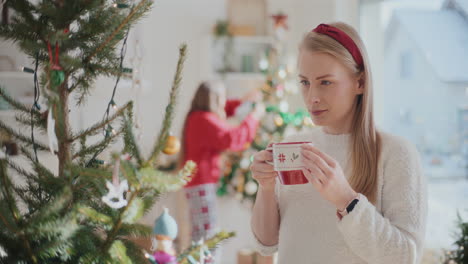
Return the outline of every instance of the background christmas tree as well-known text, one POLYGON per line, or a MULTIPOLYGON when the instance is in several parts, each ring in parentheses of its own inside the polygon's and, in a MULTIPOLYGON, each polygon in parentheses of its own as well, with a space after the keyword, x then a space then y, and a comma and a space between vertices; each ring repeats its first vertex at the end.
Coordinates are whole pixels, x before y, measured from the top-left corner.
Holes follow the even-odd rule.
POLYGON ((305 127, 311 127, 313 124, 309 114, 305 109, 299 109, 294 112, 289 111, 288 96, 296 93, 294 85, 287 85, 291 81, 293 72, 287 66, 286 59, 285 34, 287 30, 287 16, 280 13, 272 16, 274 23, 274 44, 266 50, 263 58, 259 62, 259 67, 265 75, 266 81, 260 89, 263 95, 262 102, 266 108, 266 116, 262 119, 254 141, 243 151, 239 152, 231 152, 226 155, 226 159, 224 175, 220 180, 220 186, 218 189, 218 196, 233 195, 237 198, 243 200, 254 200, 256 196, 258 185, 252 178, 249 168, 255 153, 266 148, 270 142, 280 142, 288 132, 300 131, 305 127))
MULTIPOLYGON (((113 100, 120 77, 131 76, 132 70, 122 66, 128 33, 133 24, 150 10, 153 1, 57 0, 31 1, 15 0, 4 3, 13 11, 11 23, 0 26, 0 36, 15 43, 34 60, 35 68, 24 70, 31 73, 35 95, 30 107, 9 96, 4 88, 0 88, 0 95, 17 113, 16 120, 30 129, 18 130, 0 120, 0 130, 18 143, 21 154, 28 158, 33 170, 24 169, 5 153, 0 159, 0 247, 3 251, 0 257, 1 263, 144 263, 148 261, 143 251, 133 242, 132 237, 151 237, 151 227, 139 224, 138 220, 151 208, 162 193, 179 189, 187 182, 195 167, 194 163, 188 162, 183 169, 174 175, 157 169, 158 155, 165 149, 174 112, 186 51, 186 45, 180 46, 180 55, 165 115, 160 132, 149 156, 145 158, 141 153, 133 132, 132 101, 118 108, 113 100), (74 131, 70 124, 69 103, 75 102, 83 108, 86 97, 91 96, 93 81, 101 75, 117 77, 103 120, 82 131, 74 131), (54 174, 38 157, 37 153, 50 151, 58 157, 58 173, 54 174), (114 154, 108 163, 96 158, 120 137, 124 142, 122 150, 114 154), (37 139, 39 133, 48 134, 48 144, 37 139), (98 142, 90 144, 88 139, 103 134, 98 142), (25 184, 17 185, 13 179, 21 179, 25 184), (116 46, 122 41, 120 53, 116 52, 116 46), (39 103, 39 94, 43 96, 43 104, 39 103)), ((199 257, 199 246, 194 245, 178 257, 181 262, 193 261, 199 257)), ((222 232, 204 244, 212 248, 220 241, 234 234, 222 232)))
POLYGON ((456 248, 453 250, 447 251, 445 257, 443 264, 468 264, 468 222, 464 222, 458 213, 458 224, 459 230, 457 233, 457 239, 454 243, 456 248))

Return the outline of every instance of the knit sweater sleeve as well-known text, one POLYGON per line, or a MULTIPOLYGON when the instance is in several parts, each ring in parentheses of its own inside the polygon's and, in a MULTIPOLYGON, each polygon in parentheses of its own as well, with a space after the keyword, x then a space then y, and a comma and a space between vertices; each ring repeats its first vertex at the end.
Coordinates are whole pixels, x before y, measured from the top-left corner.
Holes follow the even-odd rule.
MULTIPOLYGON (((268 256, 272 255, 278 251, 278 244, 269 246, 262 244, 256 236, 252 229, 251 233, 252 232, 254 238, 254 242, 255 248, 260 254, 264 256, 268 256)), ((275 192, 275 197, 277 204, 279 200, 279 193, 280 183, 278 179, 276 179, 275 192)))
POLYGON ((397 263, 419 263, 423 246, 426 222, 427 208, 426 184, 423 174, 417 150, 408 142, 401 139, 394 139, 388 147, 388 151, 382 151, 383 167, 382 207, 381 214, 363 195, 354 209, 338 223, 338 227, 350 249, 368 263, 380 264, 397 263))

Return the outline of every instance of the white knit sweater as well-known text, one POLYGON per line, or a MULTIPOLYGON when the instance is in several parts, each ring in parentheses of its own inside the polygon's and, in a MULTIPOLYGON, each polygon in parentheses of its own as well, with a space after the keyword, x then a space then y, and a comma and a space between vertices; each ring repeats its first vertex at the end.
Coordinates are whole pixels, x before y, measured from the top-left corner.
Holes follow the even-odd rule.
MULTIPOLYGON (((339 221, 336 215, 336 208, 321 197, 311 184, 284 186, 277 181, 276 195, 279 207, 280 217, 279 243, 275 246, 264 246, 257 240, 258 249, 262 255, 270 255, 278 251, 278 264, 307 264, 312 263, 329 264, 360 264, 364 263, 377 264, 407 264, 420 262, 424 239, 427 210, 426 183, 423 176, 418 153, 414 146, 401 138, 381 132, 382 138, 382 150, 378 167, 378 191, 376 207, 363 196, 351 213, 339 221)), ((310 131, 288 137, 285 141, 312 141, 315 146, 335 159, 342 167, 346 176, 349 177, 350 171, 347 160, 350 136, 326 134, 320 127, 310 131)))

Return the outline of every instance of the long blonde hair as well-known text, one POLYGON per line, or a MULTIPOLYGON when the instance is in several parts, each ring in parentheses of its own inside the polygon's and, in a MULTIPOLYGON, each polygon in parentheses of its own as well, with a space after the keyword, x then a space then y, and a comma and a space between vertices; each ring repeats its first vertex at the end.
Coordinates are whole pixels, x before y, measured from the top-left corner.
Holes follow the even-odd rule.
POLYGON ((363 67, 360 68, 347 49, 337 41, 327 35, 311 32, 307 33, 300 45, 300 52, 304 49, 309 51, 326 53, 336 58, 352 72, 363 81, 364 93, 356 96, 356 101, 354 105, 355 109, 351 130, 351 138, 350 159, 352 167, 352 173, 348 180, 352 188, 357 192, 361 193, 367 197, 371 202, 375 204, 377 196, 378 174, 378 164, 381 147, 381 143, 380 136, 374 124, 373 109, 373 92, 372 77, 367 53, 364 44, 356 31, 350 26, 341 22, 329 23, 329 25, 337 28, 346 33, 355 43, 361 52, 363 59, 363 67))
POLYGON ((226 119, 226 114, 223 108, 220 106, 221 102, 221 95, 226 93, 224 84, 220 81, 214 80, 212 81, 205 81, 200 84, 197 89, 191 103, 191 106, 185 118, 183 127, 182 132, 182 141, 178 165, 178 167, 181 167, 184 160, 186 140, 185 138, 187 123, 189 117, 192 112, 199 111, 205 111, 214 113, 221 119, 226 119))

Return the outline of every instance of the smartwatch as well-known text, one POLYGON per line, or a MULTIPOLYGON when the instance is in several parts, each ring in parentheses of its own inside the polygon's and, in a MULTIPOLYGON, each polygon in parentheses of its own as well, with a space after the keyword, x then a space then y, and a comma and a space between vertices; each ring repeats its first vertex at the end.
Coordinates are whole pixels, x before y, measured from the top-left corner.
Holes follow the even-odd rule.
POLYGON ((359 194, 356 198, 351 201, 345 209, 337 211, 340 216, 343 217, 351 212, 359 201, 359 194))

